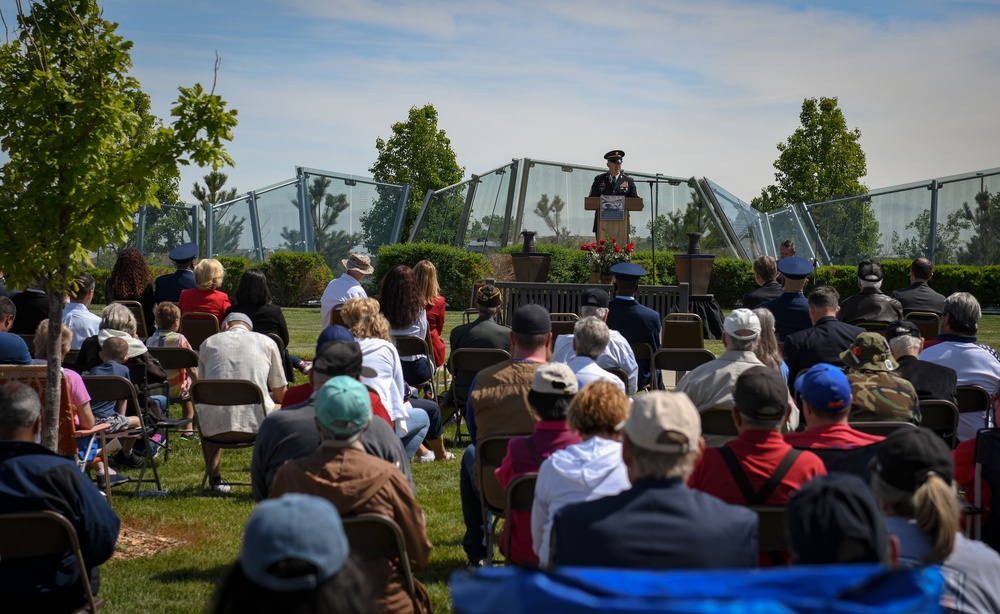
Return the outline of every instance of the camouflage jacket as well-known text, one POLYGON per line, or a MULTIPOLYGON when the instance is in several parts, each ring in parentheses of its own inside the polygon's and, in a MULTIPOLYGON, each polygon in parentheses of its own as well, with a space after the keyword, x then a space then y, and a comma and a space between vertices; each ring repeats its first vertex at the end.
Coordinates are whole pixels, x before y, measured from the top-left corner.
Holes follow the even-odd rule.
POLYGON ((852 389, 852 402, 849 421, 905 421, 920 425, 920 416, 918 396, 912 384, 908 381, 888 372, 869 370, 853 370, 846 373, 852 389))

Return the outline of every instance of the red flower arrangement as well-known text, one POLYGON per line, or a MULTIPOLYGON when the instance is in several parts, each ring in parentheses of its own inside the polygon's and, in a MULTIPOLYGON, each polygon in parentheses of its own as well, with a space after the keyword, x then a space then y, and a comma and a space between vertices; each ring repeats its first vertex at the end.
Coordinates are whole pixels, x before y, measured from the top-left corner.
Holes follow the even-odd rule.
POLYGON ((610 268, 616 264, 630 261, 631 255, 634 250, 634 243, 630 242, 623 247, 618 244, 615 236, 608 239, 580 245, 580 249, 587 252, 592 270, 596 271, 601 275, 610 275, 610 268))

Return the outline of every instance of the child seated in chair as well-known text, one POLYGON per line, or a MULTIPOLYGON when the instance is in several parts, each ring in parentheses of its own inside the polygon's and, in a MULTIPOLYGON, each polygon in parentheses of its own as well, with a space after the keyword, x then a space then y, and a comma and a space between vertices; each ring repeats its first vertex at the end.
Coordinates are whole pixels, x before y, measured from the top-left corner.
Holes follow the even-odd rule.
MULTIPOLYGON (((100 356, 103 363, 90 370, 90 375, 97 376, 116 375, 129 380, 129 370, 124 364, 128 357, 128 342, 118 337, 108 337, 101 347, 100 356)), ((109 433, 115 433, 139 427, 141 423, 138 416, 124 416, 126 400, 116 401, 100 401, 91 403, 91 410, 97 424, 106 423, 110 425, 109 433)), ((135 442, 135 438, 128 438, 122 444, 122 449, 113 456, 114 461, 132 467, 138 467, 143 462, 131 452, 135 442)))
MULTIPOLYGON (((184 335, 179 332, 181 313, 178 307, 174 303, 168 302, 161 302, 153 309, 156 331, 146 341, 146 346, 151 348, 158 347, 176 347, 194 349, 184 335)), ((171 369, 167 371, 170 386, 169 399, 181 399, 182 414, 185 419, 194 419, 194 407, 189 395, 189 391, 193 380, 197 378, 197 369, 193 367, 189 369, 171 369)), ((181 433, 182 440, 193 440, 197 438, 191 428, 181 433)))

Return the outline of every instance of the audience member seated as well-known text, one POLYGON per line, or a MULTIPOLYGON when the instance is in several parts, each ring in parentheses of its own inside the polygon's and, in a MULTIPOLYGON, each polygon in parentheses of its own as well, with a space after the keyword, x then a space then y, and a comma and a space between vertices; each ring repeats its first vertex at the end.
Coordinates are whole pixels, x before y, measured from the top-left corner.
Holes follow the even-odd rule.
POLYGON ((814 478, 793 494, 787 505, 786 517, 790 553, 793 565, 823 565, 869 563, 894 564, 884 520, 877 501, 865 482, 858 476, 838 473, 814 478))
POLYGON ((364 572, 360 561, 350 553, 350 546, 338 511, 329 501, 315 496, 291 493, 280 498, 261 502, 254 510, 245 528, 239 560, 230 568, 217 588, 213 601, 215 614, 235 614, 253 611, 296 613, 301 612, 334 612, 348 614, 367 614, 376 608, 369 579, 364 572))
MULTIPOLYGON (((181 314, 179 309, 173 302, 161 302, 153 309, 156 331, 146 339, 147 348, 164 347, 172 347, 193 349, 186 337, 178 332, 181 314)), ((190 386, 198 374, 196 366, 189 369, 177 369, 167 370, 168 381, 170 386, 168 395, 172 399, 181 399, 182 414, 185 419, 194 419, 194 407, 189 395, 190 386)), ((190 427, 180 435, 183 440, 194 440, 196 436, 190 427)))
POLYGON ((840 355, 847 368, 846 374, 851 386, 852 402, 849 420, 854 421, 903 421, 920 424, 919 400, 916 391, 911 383, 893 373, 897 365, 891 354, 888 343, 881 334, 865 332, 859 335, 850 348, 840 355))
POLYGON ((759 307, 768 309, 774 316, 776 324, 776 331, 779 341, 783 342, 788 336, 813 326, 809 316, 808 303, 803 291, 808 283, 808 277, 813 271, 813 264, 805 259, 794 255, 780 259, 777 263, 778 271, 783 275, 782 286, 782 293, 776 298, 759 304, 759 307))
POLYGON ((822 461, 810 452, 796 450, 782 438, 781 429, 789 414, 790 406, 786 384, 777 371, 758 365, 746 371, 738 377, 734 386, 732 415, 739 433, 737 438, 721 447, 705 449, 688 482, 691 487, 712 495, 728 503, 748 505, 784 505, 792 493, 813 477, 827 474, 822 461))
POLYGON ((837 366, 843 365, 840 355, 850 347, 859 334, 865 330, 836 319, 839 311, 839 294, 832 286, 822 285, 813 290, 808 297, 809 318, 814 323, 812 327, 791 335, 784 340, 783 353, 788 369, 788 383, 793 384, 798 374, 816 364, 825 363, 837 366))
MULTIPOLYGON (((619 332, 629 344, 647 343, 654 352, 660 349, 661 337, 662 316, 656 311, 638 303, 634 297, 638 289, 640 279, 647 274, 645 269, 638 265, 630 262, 622 262, 611 267, 610 271, 614 276, 613 280, 615 298, 609 301, 606 322, 611 330, 619 332)), ((642 389, 650 386, 651 376, 651 363, 648 359, 636 360, 638 368, 637 388, 642 389)))
POLYGON ((17 334, 9 332, 15 321, 17 310, 12 300, 3 295, 0 299, 0 364, 30 364, 32 359, 29 349, 23 338, 17 334))
POLYGON ((119 519, 93 483, 79 470, 74 461, 56 454, 39 444, 43 420, 39 398, 31 388, 21 382, 8 382, 0 387, 0 513, 11 513, 49 510, 63 514, 75 528, 85 562, 89 568, 89 578, 80 578, 75 557, 69 553, 35 559, 9 560, 0 558, 0 601, 5 612, 63 612, 84 606, 84 582, 89 581, 95 595, 100 589, 99 566, 114 554, 119 531, 119 519))
POLYGON ((895 371, 896 375, 910 382, 914 387, 920 400, 933 399, 946 400, 956 404, 957 373, 952 368, 924 360, 918 359, 923 342, 919 328, 912 321, 900 320, 889 325, 885 332, 885 337, 889 344, 891 352, 898 365, 895 371))
POLYGON ((956 612, 1000 612, 1000 555, 983 543, 966 539, 960 531, 960 513, 953 481, 954 465, 950 450, 938 435, 927 429, 903 429, 892 433, 877 446, 871 481, 872 488, 886 516, 886 526, 899 548, 899 565, 907 568, 940 564, 945 583, 941 604, 945 610, 956 612))
MULTIPOLYGON (((100 357, 104 362, 90 370, 90 376, 116 376, 129 379, 129 371, 125 364, 129 348, 128 342, 118 337, 108 337, 101 346, 100 357)), ((105 423, 109 425, 109 433, 115 433, 137 428, 142 424, 138 415, 126 415, 126 400, 95 402, 91 404, 91 410, 97 424, 105 423)), ((132 467, 140 467, 143 461, 131 452, 136 438, 127 438, 122 441, 122 447, 112 458, 116 463, 132 467)))
POLYGON ((777 280, 777 268, 775 259, 767 255, 757 256, 753 263, 753 268, 756 287, 742 296, 742 303, 744 308, 752 310, 765 302, 778 298, 783 291, 782 286, 777 280))
POLYGON ((608 382, 593 382, 578 392, 568 410, 567 419, 570 429, 582 438, 582 442, 554 452, 540 467, 535 488, 531 519, 532 548, 542 567, 547 566, 549 559, 549 547, 554 514, 567 504, 589 501, 620 493, 630 487, 626 466, 623 462, 619 431, 629 414, 630 406, 628 398, 615 386, 608 382))
MULTIPOLYGON (((316 393, 330 379, 342 375, 360 380, 364 371, 361 349, 356 341, 327 341, 317 349, 309 377, 314 393, 302 404, 282 407, 281 411, 273 412, 265 418, 259 429, 254 447, 251 468, 251 478, 254 500, 259 501, 268 496, 274 473, 287 461, 314 453, 321 443, 321 437, 315 426, 316 408, 316 393)), ((412 484, 408 458, 401 440, 395 433, 389 420, 375 418, 362 434, 360 441, 366 452, 391 463, 400 469, 412 484)), ((377 393, 367 387, 370 403, 381 405, 377 393)))
POLYGON ((694 569, 756 567, 758 559, 758 518, 752 510, 727 504, 714 497, 687 487, 684 482, 690 475, 703 445, 698 411, 683 393, 651 392, 636 398, 624 428, 622 455, 632 487, 618 494, 567 506, 556 512, 553 525, 552 562, 556 565, 653 569, 694 569))
MULTIPOLYGON (((977 342, 976 334, 982 314, 980 306, 975 297, 965 292, 958 292, 950 295, 945 299, 940 333, 935 341, 927 343, 925 348, 919 355, 920 359, 953 369, 957 375, 957 386, 980 386, 993 395, 1000 384, 1000 357, 994 349, 988 345, 977 342)), ((985 410, 981 412, 968 412, 960 415, 957 436, 960 441, 974 439, 977 430, 985 426, 985 410)))
POLYGON ((766 366, 780 371, 783 378, 787 380, 789 376, 789 369, 783 358, 781 348, 775 330, 775 322, 773 314, 767 309, 758 307, 752 310, 759 320, 761 331, 754 349, 754 353, 761 362, 766 366))
POLYGON ((168 258, 174 263, 176 270, 172 273, 158 276, 153 283, 153 303, 168 302, 178 303, 182 291, 197 287, 194 273, 195 263, 199 253, 198 243, 189 242, 174 247, 168 254, 168 258))
POLYGON ((89 337, 98 334, 101 318, 90 312, 89 307, 93 299, 95 286, 95 279, 87 273, 81 273, 70 283, 69 292, 69 302, 64 305, 63 309, 62 322, 73 331, 72 350, 79 350, 84 340, 89 337))
POLYGON ((225 271, 222 265, 217 259, 207 258, 197 263, 194 271, 196 283, 196 287, 182 291, 178 302, 178 306, 182 314, 193 312, 203 312, 213 314, 221 325, 231 304, 228 294, 219 290, 225 277, 225 271))
MULTIPOLYGON (((633 350, 623 335, 616 330, 609 330, 609 341, 602 353, 595 359, 600 368, 621 368, 628 376, 628 383, 625 391, 629 396, 637 392, 638 368, 633 350)), ((595 317, 605 323, 608 316, 609 297, 606 291, 598 288, 589 288, 582 293, 581 306, 578 312, 579 318, 595 317)), ((574 349, 574 334, 556 336, 551 362, 569 363, 572 358, 579 353, 574 349)))
POLYGON ((24 290, 13 296, 12 301, 15 307, 16 318, 9 332, 19 335, 33 335, 39 323, 49 318, 49 298, 45 290, 45 280, 35 275, 31 284, 24 290))
MULTIPOLYGON (((578 390, 577 378, 567 365, 560 363, 549 363, 540 366, 535 370, 527 400, 540 417, 531 435, 514 438, 509 442, 506 455, 495 473, 500 486, 506 489, 515 478, 527 473, 538 472, 541 464, 555 452, 582 441, 577 434, 570 432, 566 419, 567 409, 578 390)), ((520 565, 537 566, 539 561, 534 552, 531 529, 531 511, 508 511, 501 536, 502 545, 506 531, 511 531, 511 551, 508 555, 513 563, 520 565)))
POLYGON ((801 432, 791 432, 784 435, 785 441, 796 448, 805 449, 850 449, 862 447, 879 442, 884 437, 855 430, 848 423, 852 402, 851 386, 847 376, 840 370, 830 364, 820 363, 812 367, 796 379, 795 388, 801 396, 801 407, 807 428, 801 432))
MULTIPOLYGON (((396 265, 389 270, 381 281, 379 296, 380 311, 388 320, 390 327, 390 335, 394 337, 408 336, 426 340, 428 336, 427 314, 423 306, 423 300, 413 271, 407 265, 396 265)), ((422 355, 400 356, 404 379, 411 386, 420 386, 432 378, 433 370, 430 356, 422 355)), ((433 397, 433 392, 429 386, 421 392, 429 392, 433 397)))
POLYGON ((464 550, 471 564, 477 566, 481 565, 486 556, 484 527, 478 489, 475 483, 476 443, 479 439, 494 435, 527 435, 533 432, 538 417, 528 398, 535 371, 546 362, 546 355, 551 336, 551 321, 546 308, 536 304, 528 304, 517 308, 512 317, 512 332, 510 336, 513 352, 513 362, 501 363, 480 371, 471 384, 466 415, 467 422, 472 442, 463 454, 460 471, 460 493, 465 532, 462 542, 464 550))
MULTIPOLYGON (((344 517, 372 513, 386 515, 401 528, 411 569, 420 571, 427 563, 431 545, 427 538, 424 515, 404 475, 395 465, 365 452, 359 439, 372 420, 368 390, 357 379, 346 376, 337 376, 327 381, 318 391, 315 406, 317 427, 321 433, 322 445, 308 456, 287 462, 275 473, 270 495, 273 499, 289 492, 298 492, 322 497, 330 501, 344 517)), ((416 604, 407 594, 400 571, 400 562, 394 557, 381 557, 365 561, 366 575, 372 579, 380 609, 391 614, 430 611, 430 601, 426 591, 419 581, 414 580, 417 591, 416 604)))
MULTIPOLYGON (((222 332, 206 339, 199 350, 199 379, 248 380, 256 384, 263 393, 264 405, 245 405, 226 407, 199 404, 196 410, 201 432, 206 437, 234 443, 254 441, 261 423, 282 401, 287 386, 277 345, 267 336, 253 333, 249 317, 241 313, 232 313, 223 320, 222 332)), ((229 492, 232 487, 223 480, 220 471, 221 448, 202 439, 201 443, 210 479, 210 489, 220 492, 229 492)))
MULTIPOLYGON (((500 349, 511 352, 511 328, 496 323, 495 319, 502 305, 501 292, 491 284, 485 284, 476 291, 476 306, 479 314, 477 320, 455 327, 450 334, 450 344, 452 356, 458 349, 500 349)), ((451 397, 442 398, 442 405, 453 398, 463 408, 468 398, 468 391, 475 373, 467 370, 457 369, 453 373, 451 397)))
POLYGON ((435 366, 439 367, 443 365, 445 360, 445 346, 442 337, 446 316, 446 304, 445 297, 440 295, 440 288, 438 284, 437 271, 433 263, 428 260, 420 260, 413 268, 414 273, 425 309, 435 366))
POLYGON ((330 281, 326 287, 321 298, 321 308, 322 326, 330 325, 330 312, 334 307, 343 303, 352 298, 358 298, 367 299, 368 297, 360 282, 375 271, 368 255, 352 253, 348 259, 340 260, 346 271, 341 276, 330 281))
POLYGON ((848 323, 869 322, 882 322, 886 324, 903 318, 902 306, 899 301, 881 292, 883 277, 883 272, 879 263, 868 260, 864 260, 858 264, 858 282, 860 293, 844 300, 841 304, 841 309, 837 316, 840 320, 848 323))
POLYGON ((892 292, 891 296, 901 303, 904 316, 912 312, 931 312, 942 316, 945 297, 932 289, 928 284, 933 275, 933 264, 926 258, 917 258, 912 263, 910 269, 910 285, 892 292))
MULTIPOLYGON (((138 301, 142 307, 144 321, 147 327, 152 327, 154 317, 152 309, 155 305, 156 299, 151 281, 151 271, 142 253, 134 247, 126 247, 120 251, 105 283, 104 303, 109 304, 116 301, 138 301)), ((170 299, 162 299, 177 303, 179 296, 179 289, 177 295, 170 299)), ((194 287, 192 275, 191 285, 186 287, 194 287)))
POLYGON ((609 372, 599 365, 597 361, 606 352, 610 339, 610 331, 603 321, 592 315, 575 322, 572 348, 575 353, 566 364, 575 375, 581 387, 598 380, 610 381, 621 388, 621 392, 626 393, 626 385, 619 377, 609 372))

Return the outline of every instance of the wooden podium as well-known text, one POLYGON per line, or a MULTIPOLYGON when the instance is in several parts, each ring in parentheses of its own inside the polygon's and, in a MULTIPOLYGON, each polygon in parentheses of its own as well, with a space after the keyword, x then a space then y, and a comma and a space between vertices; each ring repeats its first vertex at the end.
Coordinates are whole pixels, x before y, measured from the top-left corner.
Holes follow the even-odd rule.
POLYGON ((636 197, 618 197, 621 202, 621 208, 611 201, 602 209, 602 196, 584 198, 585 210, 592 211, 599 211, 597 230, 597 240, 614 237, 619 245, 623 247, 630 242, 629 233, 629 211, 640 211, 644 208, 643 199, 636 197))

